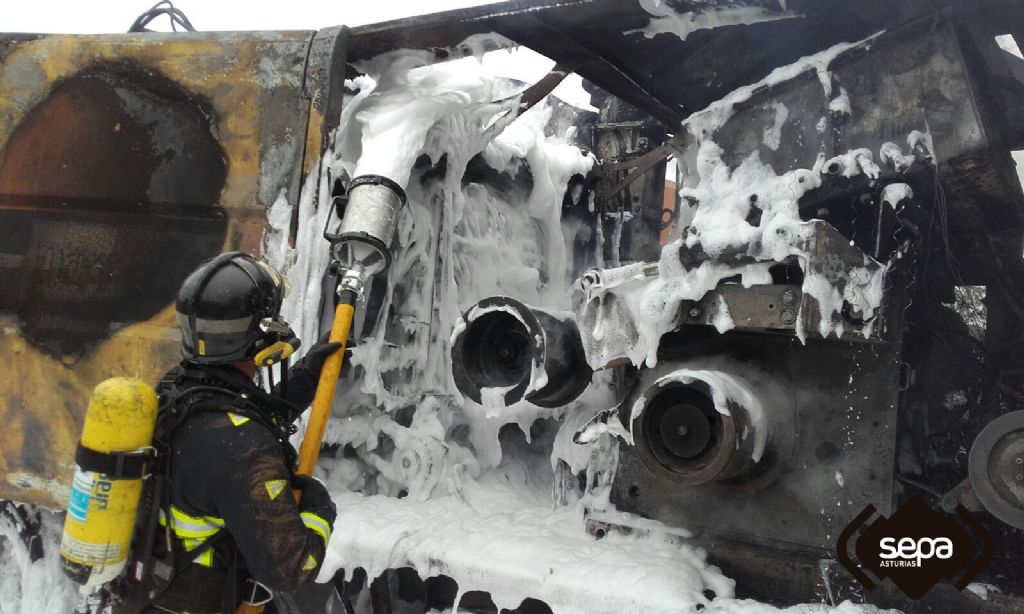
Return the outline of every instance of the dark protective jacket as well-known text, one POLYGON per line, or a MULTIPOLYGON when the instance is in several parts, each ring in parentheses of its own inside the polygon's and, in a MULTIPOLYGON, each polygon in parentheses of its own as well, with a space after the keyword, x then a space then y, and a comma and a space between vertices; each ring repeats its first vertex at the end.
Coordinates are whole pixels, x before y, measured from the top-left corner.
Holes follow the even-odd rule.
POLYGON ((203 390, 182 395, 175 410, 187 413, 170 434, 170 529, 178 546, 197 554, 186 567, 178 572, 168 589, 152 604, 161 611, 200 613, 221 611, 226 594, 236 595, 236 603, 252 590, 242 579, 251 577, 275 591, 291 591, 316 579, 325 554, 334 514, 298 506, 290 488, 295 452, 287 442, 291 422, 312 397, 313 384, 293 375, 292 404, 267 394, 231 367, 211 367, 184 363, 161 381, 161 394, 168 396, 201 386, 203 390))

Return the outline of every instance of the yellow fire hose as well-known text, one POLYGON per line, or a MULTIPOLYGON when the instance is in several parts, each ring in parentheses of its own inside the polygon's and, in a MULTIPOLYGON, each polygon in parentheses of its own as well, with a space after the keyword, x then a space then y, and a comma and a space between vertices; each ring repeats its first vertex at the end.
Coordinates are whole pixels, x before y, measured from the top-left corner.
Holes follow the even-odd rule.
MULTIPOLYGON (((299 463, 296 473, 300 475, 312 475, 320 450, 327 423, 330 413, 354 314, 355 295, 347 296, 350 292, 342 292, 341 301, 337 306, 328 342, 336 342, 341 344, 340 348, 326 359, 322 368, 308 423, 299 452, 299 463)), ((295 491, 297 501, 301 499, 301 491, 295 491)))
MULTIPOLYGON (((347 342, 354 315, 355 294, 350 291, 342 291, 337 308, 328 341, 341 343, 341 347, 326 359, 322 368, 306 429, 299 452, 299 463, 295 474, 311 476, 317 461, 330 414, 335 391, 342 365, 347 342)), ((252 605, 243 602, 236 610, 236 614, 260 614, 264 609, 264 605, 252 605)), ((301 501, 302 491, 296 490, 294 494, 297 502, 301 501)))

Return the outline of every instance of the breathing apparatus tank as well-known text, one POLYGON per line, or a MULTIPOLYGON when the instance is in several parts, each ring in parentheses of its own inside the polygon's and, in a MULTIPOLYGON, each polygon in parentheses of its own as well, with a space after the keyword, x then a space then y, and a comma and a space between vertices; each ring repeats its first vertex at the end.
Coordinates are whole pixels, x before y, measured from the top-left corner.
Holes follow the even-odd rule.
POLYGON ((81 438, 76 454, 76 465, 61 545, 61 567, 74 582, 83 585, 83 593, 117 577, 127 561, 144 479, 152 460, 151 446, 158 405, 157 394, 151 387, 137 379, 118 377, 105 380, 95 387, 88 406, 81 438))

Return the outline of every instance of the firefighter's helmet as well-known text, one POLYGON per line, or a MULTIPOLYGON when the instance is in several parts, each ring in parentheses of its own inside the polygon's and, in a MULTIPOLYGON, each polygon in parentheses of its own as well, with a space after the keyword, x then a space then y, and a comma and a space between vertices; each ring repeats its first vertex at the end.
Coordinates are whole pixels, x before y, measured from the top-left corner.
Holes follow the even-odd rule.
POLYGON ((229 252, 218 256, 202 264, 186 278, 178 294, 176 305, 178 325, 181 331, 183 355, 190 361, 205 364, 225 364, 254 359, 276 344, 294 339, 292 330, 279 314, 287 289, 286 280, 267 263, 242 252, 229 252))

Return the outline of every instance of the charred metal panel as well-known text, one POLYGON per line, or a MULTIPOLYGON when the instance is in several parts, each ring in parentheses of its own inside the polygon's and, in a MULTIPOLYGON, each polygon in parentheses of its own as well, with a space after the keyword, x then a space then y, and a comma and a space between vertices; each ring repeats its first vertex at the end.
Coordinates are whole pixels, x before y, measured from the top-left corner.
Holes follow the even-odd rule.
MULTIPOLYGON (((847 177, 826 167, 822 186, 805 194, 798 204, 803 219, 823 219, 841 231, 859 249, 890 265, 882 343, 808 342, 806 346, 774 336, 702 333, 691 325, 662 339, 657 372, 642 372, 622 407, 628 408, 653 378, 682 364, 755 366, 791 392, 795 434, 790 452, 774 455, 782 469, 727 484, 674 486, 670 476, 652 470, 629 446, 623 446, 611 500, 620 508, 699 531, 713 555, 733 577, 752 589, 748 596, 786 602, 830 595, 816 559, 833 555, 837 535, 866 504, 893 508, 912 493, 935 501, 967 476, 965 449, 988 420, 1020 406, 1020 352, 1008 352, 1008 343, 1019 347, 1022 331, 1021 295, 1013 288, 1021 277, 1022 196, 1008 153, 1007 123, 992 111, 987 78, 977 59, 990 40, 964 35, 956 11, 945 11, 887 32, 866 48, 845 54, 831 64, 831 98, 812 72, 754 94, 713 137, 731 168, 755 154, 779 174, 866 147, 882 167, 878 178, 847 177), (913 130, 930 134, 932 151, 917 151, 901 170, 879 160, 879 149, 887 141, 908 149, 908 137, 913 130), (896 211, 880 199, 886 185, 899 182, 912 186, 915 200, 896 211), (772 125, 779 104, 788 110, 777 149, 765 145, 764 129, 772 125), (830 101, 846 90, 852 114, 828 111, 830 101), (903 259, 889 256, 899 244, 903 259)), ((1008 593, 1019 594, 1019 533, 981 514, 1000 546, 987 574, 1008 593)), ((970 598, 947 594, 919 607, 921 611, 957 612, 973 606, 970 598)), ((908 608, 906 600, 886 590, 871 597, 878 604, 908 608)), ((832 589, 848 594, 855 584, 832 572, 832 589)), ((993 611, 1019 611, 1019 599, 992 604, 993 611)), ((685 176, 692 155, 679 159, 685 176)))
POLYGON ((305 95, 311 101, 310 114, 307 128, 306 155, 302 168, 303 173, 308 173, 328 145, 330 133, 338 127, 344 95, 345 65, 348 49, 349 29, 343 25, 318 31, 311 41, 304 79, 303 87, 305 95))
MULTIPOLYGON (((439 57, 470 52, 458 47, 468 36, 496 32, 566 65, 612 94, 640 108, 670 126, 739 87, 759 81, 776 68, 840 43, 857 41, 883 30, 893 30, 913 20, 945 10, 951 10, 960 24, 984 24, 982 37, 1024 31, 1019 5, 1012 0, 909 0, 896 3, 886 0, 851 3, 843 0, 748 0, 728 4, 762 8, 767 16, 790 17, 766 22, 693 31, 684 39, 667 33, 648 38, 638 31, 650 23, 652 17, 634 0, 519 0, 354 28, 352 59, 366 59, 398 47, 435 50, 439 57)), ((1008 68, 996 73, 1012 77, 1000 83, 1016 134, 1020 134, 1019 116, 1012 102, 1019 87, 1012 75, 1013 61, 1008 68)), ((708 10, 708 3, 679 0, 666 2, 680 14, 708 10)))
POLYGON ((891 509, 895 453, 895 414, 900 372, 898 345, 811 341, 804 347, 795 339, 733 333, 694 336, 682 332, 663 338, 657 371, 642 370, 633 392, 622 406, 627 409, 654 380, 685 363, 729 372, 732 364, 759 370, 762 383, 786 390, 785 401, 764 408, 776 423, 771 424, 766 455, 770 462, 760 473, 724 484, 689 486, 675 484, 667 474, 652 472, 629 446, 623 446, 612 496, 617 507, 700 532, 711 544, 719 535, 780 549, 804 546, 827 552, 834 549, 834 537, 870 502, 881 510, 891 509))
POLYGON ((311 32, 287 33, 152 34, 96 36, 5 36, 0 39, 0 339, 7 349, 0 360, 0 418, 5 424, 0 462, 0 497, 55 506, 64 505, 75 444, 91 387, 110 375, 130 375, 151 381, 179 358, 172 303, 180 282, 200 261, 226 249, 258 250, 269 205, 282 195, 297 202, 310 103, 302 87, 311 32))
POLYGON ((869 149, 878 161, 881 144, 891 142, 908 151, 907 138, 912 131, 931 133, 937 164, 915 165, 903 175, 882 164, 882 174, 876 182, 845 178, 838 174, 826 174, 822 187, 807 194, 799 204, 804 219, 819 218, 835 225, 868 253, 884 259, 884 254, 876 253, 881 189, 888 183, 907 182, 919 197, 933 192, 938 173, 947 191, 948 226, 971 230, 948 235, 965 279, 984 279, 990 266, 992 248, 987 244, 988 236, 1006 236, 1019 245, 1021 229, 1019 186, 1007 150, 997 151, 998 126, 988 122, 964 50, 953 24, 954 14, 946 12, 885 34, 866 50, 853 51, 832 62, 832 99, 846 90, 853 116, 828 112, 828 100, 817 77, 811 72, 755 97, 740 107, 735 117, 713 136, 726 152, 725 160, 733 166, 754 153, 780 173, 795 168, 811 168, 820 153, 828 158, 861 148, 869 149), (788 117, 782 128, 779 148, 772 150, 761 142, 762 127, 771 125, 777 104, 788 108, 788 117))
MULTIPOLYGON (((636 0, 567 0, 540 2, 520 0, 355 28, 353 32, 354 59, 365 59, 395 48, 433 49, 444 58, 469 36, 494 31, 566 65, 589 80, 671 126, 738 87, 758 81, 775 68, 842 42, 853 42, 958 2, 917 0, 895 3, 885 0, 851 3, 838 0, 791 0, 783 5, 775 0, 748 0, 729 4, 762 8, 766 15, 793 18, 695 31, 684 39, 670 33, 647 38, 639 31, 650 23, 651 17, 636 0)), ((708 10, 708 3, 680 0, 666 3, 681 14, 708 10)), ((996 3, 1008 10, 1010 2, 996 3)), ((987 6, 989 13, 1003 9, 987 6)))
POLYGON ((46 99, 31 110, 9 136, 0 158, 0 191, 2 195, 4 273, 0 279, 0 309, 18 315, 24 334, 36 346, 56 356, 77 353, 107 336, 111 326, 149 319, 173 299, 175 289, 169 285, 153 286, 149 292, 138 292, 157 279, 180 280, 203 259, 220 250, 227 225, 225 210, 216 205, 227 174, 224 151, 212 135, 209 105, 181 90, 172 82, 125 63, 100 64, 60 81, 46 99), (118 300, 136 291, 133 300, 118 300))

